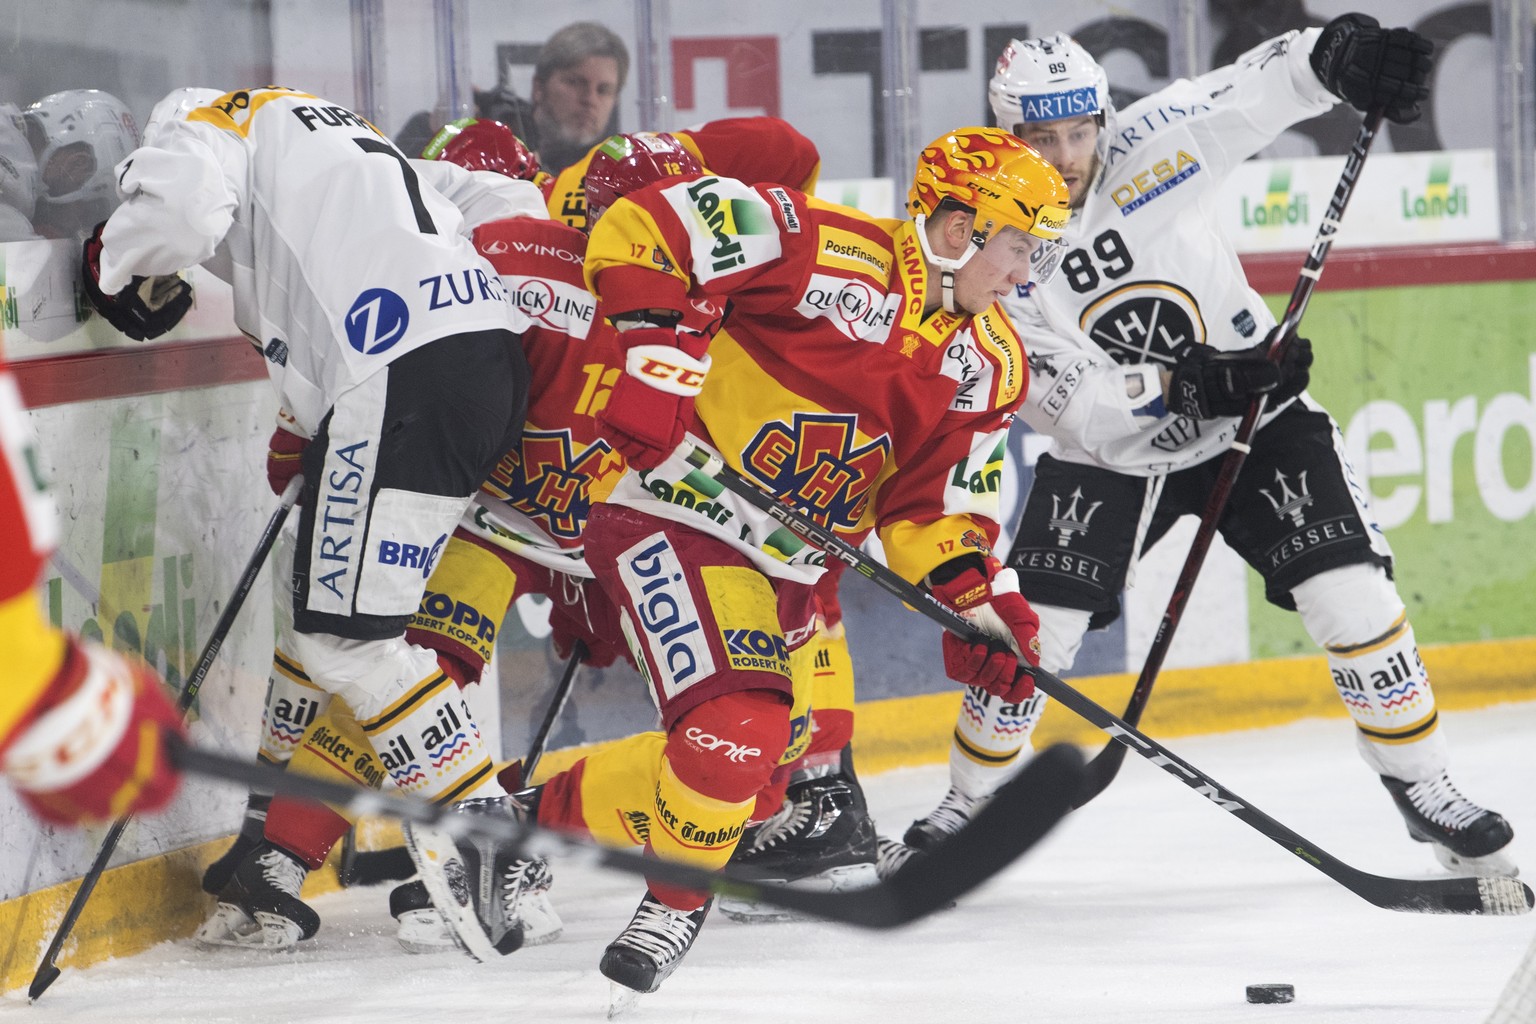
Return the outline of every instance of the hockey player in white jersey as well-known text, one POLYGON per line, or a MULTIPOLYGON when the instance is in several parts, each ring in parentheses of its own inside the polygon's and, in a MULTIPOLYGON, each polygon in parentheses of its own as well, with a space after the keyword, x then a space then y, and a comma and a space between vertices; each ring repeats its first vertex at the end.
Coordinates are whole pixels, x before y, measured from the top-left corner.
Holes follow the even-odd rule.
MULTIPOLYGON (((1041 619, 1042 665, 1056 674, 1069 671, 1087 630, 1107 626, 1120 614, 1120 594, 1139 556, 1181 516, 1201 514, 1221 460, 1252 395, 1268 393, 1268 410, 1219 526, 1223 538, 1264 577, 1269 602, 1298 612, 1309 635, 1324 650, 1338 692, 1355 723, 1359 752, 1390 793, 1415 840, 1429 843, 1446 866, 1483 873, 1511 873, 1509 823, 1460 795, 1447 774, 1448 753, 1431 686, 1393 577, 1392 553, 1344 456, 1337 425, 1305 392, 1311 344, 1299 338, 1280 368, 1264 359, 1262 343, 1276 321, 1247 280, 1217 215, 1221 182, 1231 171, 1288 127, 1345 100, 1362 111, 1378 105, 1398 124, 1415 120, 1427 91, 1431 43, 1408 29, 1383 29, 1370 17, 1349 13, 1320 28, 1288 33, 1256 47, 1232 65, 1169 86, 1117 112, 1110 102, 1105 71, 1066 34, 1008 45, 988 89, 997 121, 1036 147, 1061 171, 1074 209, 1060 272, 1044 286, 1028 286, 1004 304, 1028 345, 1032 378, 1022 418, 1053 442, 1039 462, 1008 560, 1041 619)), ((951 747, 951 789, 938 807, 907 830, 905 843, 921 850, 958 828, 1014 769, 1047 701, 1041 693, 1016 706, 969 690, 951 747)))
MULTIPOLYGON (((272 87, 230 92, 163 118, 115 172, 123 203, 84 244, 84 286, 98 312, 131 337, 153 338, 175 326, 191 299, 177 272, 200 262, 231 280, 236 324, 261 350, 293 429, 310 438, 300 460, 304 481, 291 580, 295 655, 318 687, 345 700, 396 788, 441 802, 502 795, 489 754, 457 688, 430 652, 405 641, 405 622, 419 605, 428 576, 469 501, 502 452, 517 443, 526 405, 527 369, 518 335, 528 322, 508 304, 499 275, 473 248, 468 233, 477 222, 543 210, 543 199, 532 185, 447 164, 410 161, 360 115, 311 94, 272 87)), ((304 865, 275 851, 250 872, 235 872, 227 902, 246 911, 245 925, 282 931, 272 944, 290 944, 314 926, 270 911, 297 895, 304 865)))

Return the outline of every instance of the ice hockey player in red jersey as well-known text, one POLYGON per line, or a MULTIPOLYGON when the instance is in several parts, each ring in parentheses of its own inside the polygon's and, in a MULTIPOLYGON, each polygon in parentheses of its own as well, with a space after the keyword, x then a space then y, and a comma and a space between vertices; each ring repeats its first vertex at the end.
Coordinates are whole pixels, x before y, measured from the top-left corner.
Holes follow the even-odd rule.
POLYGON ((179 781, 162 743, 167 735, 183 736, 180 717, 156 673, 142 661, 56 629, 48 623, 34 587, 57 538, 56 509, 41 477, 41 462, 30 420, 23 408, 16 378, 0 359, 0 654, 6 667, 0 686, 0 769, 28 807, 46 821, 62 824, 105 821, 130 813, 156 810, 170 801, 179 781))
MULTIPOLYGON (((718 119, 697 127, 664 133, 668 146, 674 145, 711 173, 750 184, 785 185, 807 194, 813 191, 820 169, 820 153, 813 142, 787 122, 776 117, 756 116, 718 119)), ((615 139, 635 141, 657 133, 631 133, 606 139, 544 184, 551 217, 585 231, 589 225, 585 185, 588 169, 595 154, 615 139)))
MULTIPOLYGON (((1137 558, 1184 515, 1201 515, 1218 466, 1252 394, 1268 392, 1268 407, 1219 527, 1221 535, 1263 577, 1268 601, 1294 612, 1327 659, 1333 682, 1356 727, 1357 748, 1405 818, 1409 834, 1457 871, 1512 874, 1509 822, 1463 796, 1447 774, 1449 754, 1428 675, 1394 579, 1394 556, 1346 459, 1337 424, 1305 391, 1311 344, 1300 338, 1277 373, 1259 345, 1276 321, 1247 280, 1215 214, 1220 186, 1232 169, 1293 124, 1345 101, 1403 124, 1416 119, 1429 91, 1431 41, 1406 28, 1384 28, 1366 15, 1344 14, 1324 26, 1287 33, 1196 79, 1175 82, 1120 111, 1110 102, 1106 72, 1079 43, 1064 35, 1011 43, 1000 58, 988 92, 998 121, 1041 149, 1064 173, 1074 201, 1062 274, 1055 281, 1004 302, 1030 349, 1033 384, 1022 418, 1053 441, 1039 462, 1009 557, 1040 613, 1048 670, 1067 672, 1088 630, 1108 626, 1120 613, 1120 593, 1137 558), (1061 572, 1063 557, 1098 568, 1090 575, 1061 572), (1144 314, 1156 305, 1156 327, 1144 314)), ((929 846, 960 826, 1018 765, 1046 699, 1011 705, 977 692, 967 696, 951 752, 951 790, 905 834, 908 844, 929 846)))
MULTIPOLYGON (((878 220, 780 186, 751 186, 705 173, 666 181, 618 199, 601 212, 588 247, 587 275, 603 316, 619 328, 625 369, 599 418, 600 429, 629 464, 597 481, 585 539, 587 563, 621 610, 621 622, 661 710, 666 736, 653 819, 647 845, 654 855, 680 842, 723 865, 790 739, 790 656, 813 629, 813 591, 826 557, 692 469, 684 441, 703 445, 766 488, 856 540, 878 529, 893 567, 967 613, 997 638, 983 646, 943 640, 946 664, 957 679, 1019 697, 1032 686, 1019 661, 1038 659, 1033 612, 989 551, 996 532, 996 494, 950 484, 993 460, 1026 383, 1023 347, 995 301, 1053 263, 1068 196, 1060 176, 1032 149, 996 129, 961 129, 940 138, 922 153, 910 198, 914 221, 878 220), (717 334, 707 328, 731 307, 717 334)), ((654 992, 689 950, 710 905, 704 894, 653 883, 626 931, 607 948, 599 967, 618 987, 654 992)))

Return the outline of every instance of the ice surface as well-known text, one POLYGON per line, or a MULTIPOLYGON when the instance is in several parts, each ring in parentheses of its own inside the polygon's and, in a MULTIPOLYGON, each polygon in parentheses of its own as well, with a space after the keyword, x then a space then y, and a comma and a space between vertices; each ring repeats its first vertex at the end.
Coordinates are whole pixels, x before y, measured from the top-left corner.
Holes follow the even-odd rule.
MULTIPOLYGON (((1041 847, 953 910, 895 932, 879 933, 817 923, 743 925, 715 916, 679 972, 622 1019, 639 1024, 1002 1022, 1013 1024, 1240 1024, 1285 1021, 1309 1024, 1479 1024, 1536 931, 1536 917, 1496 918, 1412 915, 1376 909, 1140 759, 1131 757, 1114 787, 1064 823, 1041 847), (1297 1001, 1284 1006, 1248 1005, 1244 986, 1261 982, 1291 982, 1297 1001)), ((554 895, 567 927, 561 941, 482 966, 455 954, 412 958, 395 946, 385 887, 341 892, 316 902, 325 924, 296 954, 205 953, 184 942, 163 944, 141 955, 65 974, 35 1007, 19 991, 0 998, 0 1020, 115 1024, 278 1024, 282 1022, 602 1022, 609 988, 595 967, 604 945, 625 925, 640 895, 631 878, 557 865, 554 895)), ((1329 719, 1262 731, 1172 741, 1175 752, 1330 853, 1365 871, 1407 877, 1435 877, 1440 871, 1428 849, 1409 841, 1387 794, 1356 754, 1349 722, 1329 719)), ((1452 776, 1468 796, 1507 815, 1526 841, 1536 826, 1536 703, 1441 716, 1452 744, 1452 776)), ((894 771, 865 781, 884 832, 896 834, 943 795, 947 774, 938 766, 894 771)))

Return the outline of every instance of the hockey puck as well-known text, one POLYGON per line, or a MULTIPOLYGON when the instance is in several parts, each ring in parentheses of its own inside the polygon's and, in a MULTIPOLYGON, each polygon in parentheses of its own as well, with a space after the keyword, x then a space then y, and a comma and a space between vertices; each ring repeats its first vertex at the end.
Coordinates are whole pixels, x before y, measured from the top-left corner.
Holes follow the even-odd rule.
POLYGON ((1293 1002, 1295 997, 1294 985, 1289 984, 1272 983, 1248 985, 1246 989, 1246 998, 1248 1003, 1257 1004, 1280 1004, 1293 1002))

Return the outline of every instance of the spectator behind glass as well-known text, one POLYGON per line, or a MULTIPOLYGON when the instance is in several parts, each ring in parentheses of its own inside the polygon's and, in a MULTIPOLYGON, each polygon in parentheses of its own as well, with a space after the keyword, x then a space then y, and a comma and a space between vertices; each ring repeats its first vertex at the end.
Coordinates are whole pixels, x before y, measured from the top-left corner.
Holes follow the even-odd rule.
POLYGON ((555 32, 540 50, 534 73, 531 101, 518 97, 507 84, 486 92, 477 92, 474 97, 479 116, 507 123, 538 155, 543 169, 554 175, 583 156, 594 145, 617 131, 616 104, 629 70, 629 54, 621 37, 596 22, 575 22, 555 32))

